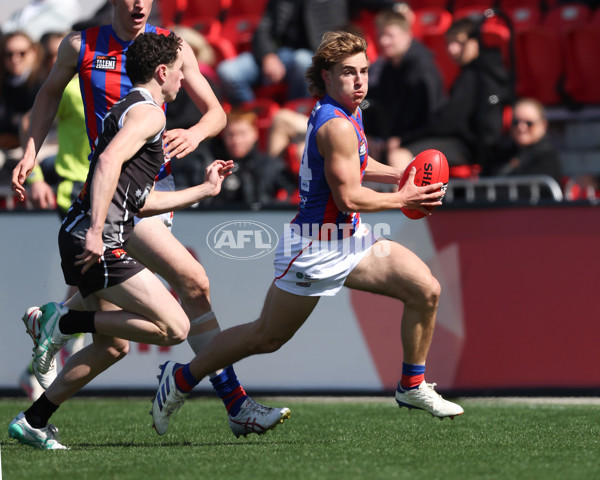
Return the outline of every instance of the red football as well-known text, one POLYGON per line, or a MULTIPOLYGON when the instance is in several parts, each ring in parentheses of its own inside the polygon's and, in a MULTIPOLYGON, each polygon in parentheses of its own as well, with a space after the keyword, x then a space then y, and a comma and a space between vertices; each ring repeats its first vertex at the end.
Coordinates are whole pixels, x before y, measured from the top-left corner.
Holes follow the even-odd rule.
MULTIPOLYGON (((445 194, 446 189, 449 178, 449 168, 447 160, 443 153, 434 149, 430 149, 422 152, 417 155, 406 168, 399 183, 400 188, 403 186, 407 179, 412 166, 416 167, 416 173, 414 181, 415 185, 420 186, 424 186, 440 182, 445 183, 441 190, 445 194)), ((427 216, 419 210, 403 208, 401 210, 409 219, 419 219, 427 216)), ((431 212, 434 208, 429 208, 431 212)))

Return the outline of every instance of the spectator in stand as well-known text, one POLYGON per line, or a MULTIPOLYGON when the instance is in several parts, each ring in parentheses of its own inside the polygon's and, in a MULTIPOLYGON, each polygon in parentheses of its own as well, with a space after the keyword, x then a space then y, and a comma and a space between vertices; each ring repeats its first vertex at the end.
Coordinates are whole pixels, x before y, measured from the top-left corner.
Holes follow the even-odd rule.
POLYGON ((236 167, 233 174, 226 178, 222 185, 220 198, 213 197, 211 205, 242 205, 255 209, 277 202, 276 197, 279 190, 283 190, 288 194, 296 190, 297 182, 293 175, 287 171, 282 159, 270 157, 258 149, 259 132, 257 125, 257 115, 253 112, 240 109, 233 109, 228 115, 227 124, 222 133, 223 152, 215 148, 216 158, 225 158, 234 160, 236 167))
POLYGON ((2 33, 6 33, 18 31, 24 31, 34 42, 39 42, 44 34, 51 31, 69 31, 75 22, 79 20, 81 12, 80 2, 77 0, 32 0, 26 5, 17 11, 6 21, 2 25, 2 33))
POLYGON ((481 48, 479 38, 480 21, 469 16, 454 21, 446 33, 448 52, 455 62, 461 66, 461 71, 453 85, 448 100, 437 110, 429 124, 422 128, 403 134, 401 147, 389 155, 395 160, 393 166, 403 168, 419 152, 433 148, 442 151, 446 156, 451 167, 476 163, 490 156, 502 135, 502 119, 504 106, 512 102, 512 93, 508 74, 503 64, 500 51, 492 48, 481 48))
MULTIPOLYGON (((397 153, 403 138, 411 132, 424 127, 431 122, 434 112, 440 108, 444 99, 442 79, 430 50, 412 36, 410 19, 405 14, 394 10, 382 10, 375 19, 378 37, 379 57, 370 68, 369 91, 367 99, 369 106, 365 111, 364 119, 365 125, 373 125, 365 131, 371 137, 369 146, 380 144, 390 157, 397 153)), ((398 165, 399 160, 389 157, 389 163, 398 165)))
POLYGON ((4 164, 3 169, 8 176, 16 163, 13 163, 11 152, 20 147, 19 130, 23 116, 31 109, 36 95, 43 81, 40 69, 40 60, 39 47, 25 32, 13 32, 3 36, 0 45, 1 62, 0 67, 0 148, 3 154, 0 163, 4 164))
POLYGON ((550 140, 547 134, 548 123, 545 114, 544 106, 537 100, 529 98, 524 98, 517 101, 514 107, 513 118, 509 136, 502 142, 492 164, 484 164, 484 173, 495 175, 548 175, 552 177, 561 185, 563 176, 560 158, 557 150, 550 140))
POLYGON ((377 9, 395 4, 393 0, 329 0, 268 0, 262 19, 255 32, 252 44, 252 52, 245 52, 232 59, 221 62, 217 69, 226 97, 234 106, 255 99, 253 87, 262 84, 278 84, 285 81, 288 88, 287 99, 310 97, 304 75, 311 62, 313 53, 321 40, 323 33, 348 24, 350 16, 350 7, 377 9))

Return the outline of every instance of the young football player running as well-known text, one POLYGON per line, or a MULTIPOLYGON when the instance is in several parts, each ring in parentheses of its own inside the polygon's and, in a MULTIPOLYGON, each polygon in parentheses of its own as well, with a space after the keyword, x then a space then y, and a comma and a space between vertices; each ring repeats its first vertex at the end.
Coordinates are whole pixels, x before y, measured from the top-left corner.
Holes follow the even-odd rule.
POLYGON ((433 334, 441 287, 426 265, 412 252, 398 243, 374 237, 360 221, 360 213, 408 208, 431 214, 427 208, 440 205, 440 183, 419 187, 414 184, 416 169, 412 168, 407 181, 396 193, 381 193, 363 186, 362 181, 398 184, 404 171, 381 164, 369 156, 359 106, 367 94, 369 63, 366 54, 367 43, 361 37, 345 32, 328 32, 324 36, 306 76, 312 93, 321 98, 310 115, 299 182, 301 200, 298 213, 280 239, 275 256, 275 279, 267 294, 259 320, 225 330, 215 337, 208 346, 189 363, 181 365, 171 361, 162 366, 161 380, 153 404, 154 423, 166 430, 172 410, 168 404, 173 400, 162 393, 168 390, 178 392, 178 404, 182 403, 190 389, 212 371, 252 355, 276 351, 290 339, 308 318, 321 296, 335 295, 343 286, 396 298, 404 303, 401 331, 404 356, 395 399, 400 406, 425 410, 438 417, 453 417, 464 412, 460 406, 442 398, 425 379, 425 365, 433 334))

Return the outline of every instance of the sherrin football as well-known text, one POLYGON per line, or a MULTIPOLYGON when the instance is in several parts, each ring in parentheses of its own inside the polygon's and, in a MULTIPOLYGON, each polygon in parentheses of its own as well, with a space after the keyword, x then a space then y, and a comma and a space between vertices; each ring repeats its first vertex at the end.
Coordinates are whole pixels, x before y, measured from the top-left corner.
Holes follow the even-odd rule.
MULTIPOLYGON (((442 193, 442 200, 446 191, 449 178, 449 168, 447 160, 443 153, 434 149, 430 149, 422 152, 415 156, 406 168, 399 183, 401 189, 408 177, 412 166, 416 167, 416 174, 414 180, 415 185, 420 186, 424 186, 441 182, 444 184, 441 189, 442 193)), ((401 208, 401 210, 409 219, 421 219, 427 215, 416 209, 401 208)), ((425 207, 431 211, 436 207, 425 207)))

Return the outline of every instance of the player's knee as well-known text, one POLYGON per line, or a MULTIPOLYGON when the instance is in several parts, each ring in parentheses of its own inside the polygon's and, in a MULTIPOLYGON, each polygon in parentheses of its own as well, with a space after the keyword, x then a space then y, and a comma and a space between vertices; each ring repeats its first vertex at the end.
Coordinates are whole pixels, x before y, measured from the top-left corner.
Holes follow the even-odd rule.
POLYGON ((190 324, 186 316, 185 321, 180 321, 170 326, 164 337, 164 346, 171 346, 179 344, 186 340, 189 332, 190 324))
POLYGON ((176 276, 173 280, 169 282, 179 297, 184 302, 189 302, 210 297, 210 284, 207 276, 203 269, 197 269, 193 268, 176 276))
POLYGON ((429 277, 423 283, 421 287, 421 295, 423 304, 427 308, 433 309, 437 309, 441 293, 441 285, 433 275, 429 275, 429 277))

